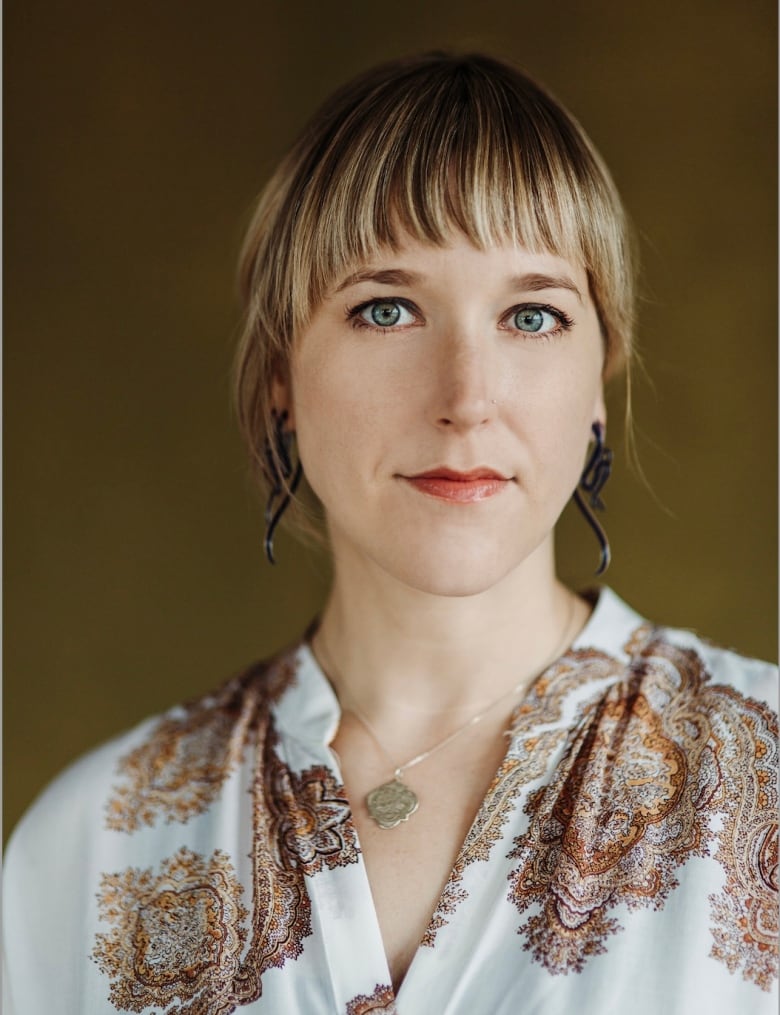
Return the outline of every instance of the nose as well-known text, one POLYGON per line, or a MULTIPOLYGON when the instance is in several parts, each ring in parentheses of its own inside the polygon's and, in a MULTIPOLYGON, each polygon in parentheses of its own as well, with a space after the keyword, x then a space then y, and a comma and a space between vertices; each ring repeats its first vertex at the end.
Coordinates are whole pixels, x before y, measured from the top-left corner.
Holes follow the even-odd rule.
POLYGON ((433 407, 433 416, 437 427, 465 430, 486 425, 495 417, 497 406, 493 367, 487 345, 477 340, 457 337, 442 343, 433 407))

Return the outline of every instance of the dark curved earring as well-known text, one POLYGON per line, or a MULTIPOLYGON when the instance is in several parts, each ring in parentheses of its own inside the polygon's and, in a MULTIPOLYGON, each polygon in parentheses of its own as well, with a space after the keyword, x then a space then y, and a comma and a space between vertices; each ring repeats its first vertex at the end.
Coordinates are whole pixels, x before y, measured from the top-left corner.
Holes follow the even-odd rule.
POLYGON ((578 486, 573 495, 577 505, 596 535, 601 549, 600 563, 595 573, 598 577, 603 574, 610 564, 611 556, 609 542, 604 530, 594 515, 592 509, 604 511, 605 505, 601 499, 600 494, 611 473, 613 453, 604 443, 604 426, 596 421, 592 426, 595 443, 593 450, 583 472, 578 486), (583 495, 587 495, 587 501, 583 495))
POLYGON ((272 433, 265 438, 263 470, 270 487, 269 497, 265 511, 265 521, 266 527, 264 541, 265 554, 271 565, 276 563, 273 551, 273 538, 277 526, 299 484, 303 470, 299 460, 294 467, 292 460, 293 431, 286 429, 288 414, 286 410, 279 413, 271 409, 271 415, 273 426, 272 433))

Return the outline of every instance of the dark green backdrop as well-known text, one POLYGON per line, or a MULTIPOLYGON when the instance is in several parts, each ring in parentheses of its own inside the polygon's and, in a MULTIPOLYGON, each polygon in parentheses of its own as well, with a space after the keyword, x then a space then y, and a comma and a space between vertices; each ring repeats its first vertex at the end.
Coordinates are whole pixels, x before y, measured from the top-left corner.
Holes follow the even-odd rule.
MULTIPOLYGON (((644 264, 640 338, 649 377, 639 377, 635 401, 640 453, 654 496, 626 469, 622 454, 607 496, 614 561, 609 582, 638 609, 659 620, 687 625, 750 654, 776 654, 775 0, 560 1, 554 5, 507 0, 397 0, 392 4, 138 2, 7 0, 5 7, 5 671, 6 833, 44 782, 81 751, 179 699, 202 691, 298 634, 320 602, 327 566, 282 540, 275 572, 263 564, 260 517, 229 408, 229 367, 238 319, 232 278, 236 253, 252 198, 316 102, 346 77, 381 58, 432 47, 477 47, 515 59, 544 81, 582 120, 611 166, 639 230, 644 264)), ((596 549, 583 522, 567 514, 559 540, 562 572, 577 585, 587 584, 596 549)), ((619 392, 613 397, 611 438, 619 438, 619 392)))

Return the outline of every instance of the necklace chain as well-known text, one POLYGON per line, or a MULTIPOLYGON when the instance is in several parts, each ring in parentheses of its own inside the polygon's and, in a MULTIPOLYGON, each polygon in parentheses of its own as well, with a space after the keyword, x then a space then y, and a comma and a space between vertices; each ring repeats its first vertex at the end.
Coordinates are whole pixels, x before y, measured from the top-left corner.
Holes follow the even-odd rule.
MULTIPOLYGON (((351 706, 349 710, 354 714, 367 730, 392 767, 395 778, 400 781, 404 772, 421 763, 447 746, 463 733, 480 722, 497 706, 503 701, 518 694, 528 682, 528 677, 523 679, 501 695, 480 712, 470 718, 461 726, 433 746, 400 765, 396 764, 383 744, 369 721, 356 706, 351 706)), ((567 646, 575 610, 576 599, 572 597, 571 605, 561 638, 553 652, 535 675, 539 675, 559 657, 567 646)), ((330 661, 330 655, 326 652, 327 662, 334 675, 338 675, 330 661)))
POLYGON ((380 740, 368 719, 355 707, 349 708, 366 728, 382 752, 393 767, 394 774, 397 779, 401 779, 404 772, 422 762, 445 747, 455 739, 470 728, 476 725, 502 701, 518 693, 525 682, 524 680, 495 700, 481 712, 473 716, 464 724, 448 735, 442 740, 427 750, 422 752, 403 764, 397 766, 380 740))

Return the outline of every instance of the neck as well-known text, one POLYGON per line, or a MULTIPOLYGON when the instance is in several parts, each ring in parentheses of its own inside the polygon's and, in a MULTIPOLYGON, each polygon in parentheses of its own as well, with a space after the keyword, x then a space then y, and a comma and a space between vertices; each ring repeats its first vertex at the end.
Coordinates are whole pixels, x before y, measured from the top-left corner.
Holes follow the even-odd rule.
POLYGON ((435 726, 447 727, 481 709, 525 680, 530 683, 539 671, 564 652, 588 616, 588 606, 556 580, 551 541, 545 544, 519 568, 485 591, 470 596, 440 596, 410 588, 365 560, 337 559, 333 586, 312 645, 332 683, 344 709, 357 709, 379 728, 435 726))

